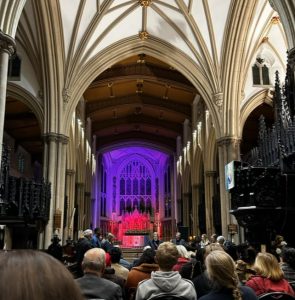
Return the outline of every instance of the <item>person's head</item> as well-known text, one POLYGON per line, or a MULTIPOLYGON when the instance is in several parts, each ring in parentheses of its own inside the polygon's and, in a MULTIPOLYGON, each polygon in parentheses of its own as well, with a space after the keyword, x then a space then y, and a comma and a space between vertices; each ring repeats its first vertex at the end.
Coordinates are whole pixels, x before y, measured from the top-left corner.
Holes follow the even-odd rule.
POLYGON ((207 234, 202 234, 201 237, 202 241, 207 241, 208 239, 207 234))
POLYGON ((114 239, 114 235, 112 233, 108 233, 107 236, 107 240, 111 243, 112 243, 114 239))
POLYGON ((241 295, 238 287, 239 283, 239 279, 235 269, 235 263, 231 257, 225 251, 215 250, 208 254, 206 258, 205 263, 208 274, 209 279, 211 280, 213 284, 217 285, 218 288, 226 288, 232 290, 232 292, 234 299, 241 299, 241 295))
POLYGON ((218 236, 217 238, 217 242, 222 245, 224 245, 225 241, 225 238, 222 236, 218 236))
POLYGON ((212 243, 216 243, 217 241, 217 234, 212 234, 210 238, 210 242, 212 243))
POLYGON ((84 255, 84 257, 82 263, 82 268, 85 274, 86 273, 92 273, 97 275, 100 276, 103 272, 105 268, 106 264, 106 259, 105 252, 103 249, 99 248, 95 248, 88 250, 84 255))
POLYGON ((165 242, 161 244, 160 244, 156 253, 156 260, 159 266, 159 268, 163 271, 171 271, 173 267, 177 262, 179 256, 178 251, 176 245, 170 242, 165 242))
POLYGON ((190 257, 190 256, 186 248, 182 245, 178 245, 176 246, 179 254, 179 257, 181 257, 189 259, 190 257))
POLYGON ((224 248, 218 243, 212 243, 210 244, 209 244, 205 246, 205 250, 204 257, 206 258, 207 255, 212 252, 217 250, 222 251, 224 251, 224 248))
POLYGON ((92 238, 93 232, 91 229, 87 229, 83 232, 83 236, 88 239, 90 240, 92 238))
POLYGON ((281 257, 283 262, 287 263, 291 268, 295 270, 295 248, 288 247, 284 247, 282 251, 281 257))
POLYGON ((122 256, 122 252, 120 248, 118 247, 114 247, 110 249, 110 254, 112 263, 119 263, 120 260, 122 256))
POLYGON ((79 300, 83 299, 81 292, 72 275, 63 264, 62 264, 53 257, 43 252, 35 250, 14 250, 0 253, 0 283, 1 299, 5 299, 16 300, 20 299, 25 300, 49 300, 53 299, 68 300, 68 299, 79 300))
POLYGON ((264 277, 269 278, 274 281, 278 281, 281 280, 284 276, 283 272, 280 267, 278 261, 276 257, 270 253, 263 253, 261 252, 257 254, 253 268, 256 271, 257 275, 260 275, 264 277))
POLYGON ((156 253, 154 249, 148 248, 150 249, 146 249, 142 254, 139 259, 138 264, 139 265, 143 263, 151 264, 155 264, 155 257, 156 253))
POLYGON ((155 232, 153 234, 153 238, 156 242, 158 239, 158 234, 159 233, 155 232))
POLYGON ((96 227, 94 230, 94 235, 98 237, 102 234, 101 233, 100 228, 96 227))
POLYGON ((182 233, 178 232, 176 234, 176 240, 180 240, 181 238, 181 234, 182 233))

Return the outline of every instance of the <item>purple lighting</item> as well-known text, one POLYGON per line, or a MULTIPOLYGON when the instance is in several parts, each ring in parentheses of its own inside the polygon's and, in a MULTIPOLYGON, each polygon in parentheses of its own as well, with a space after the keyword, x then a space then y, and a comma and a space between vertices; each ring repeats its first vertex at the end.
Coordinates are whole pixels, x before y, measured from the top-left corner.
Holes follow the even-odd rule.
POLYGON ((95 184, 95 192, 96 197, 93 209, 93 223, 100 227, 103 232, 111 232, 122 242, 124 247, 144 246, 143 245, 148 235, 154 231, 158 231, 161 236, 161 222, 159 221, 165 212, 165 206, 162 200, 165 195, 164 182, 168 168, 171 162, 169 153, 151 148, 147 146, 135 146, 122 146, 99 154, 97 160, 98 163, 95 184))

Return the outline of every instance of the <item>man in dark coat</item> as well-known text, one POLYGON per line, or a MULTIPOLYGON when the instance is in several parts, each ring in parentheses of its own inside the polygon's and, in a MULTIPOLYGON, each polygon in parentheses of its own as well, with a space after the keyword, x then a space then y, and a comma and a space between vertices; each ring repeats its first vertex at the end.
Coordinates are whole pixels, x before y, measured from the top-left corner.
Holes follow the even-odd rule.
POLYGON ((83 237, 78 240, 76 247, 76 251, 77 271, 77 276, 79 277, 83 276, 82 263, 84 255, 89 249, 93 248, 93 246, 91 242, 92 236, 93 233, 91 229, 88 229, 83 232, 83 237))
POLYGON ((106 265, 105 260, 105 251, 100 248, 94 248, 89 250, 85 253, 84 258, 82 263, 82 267, 84 272, 84 276, 75 280, 79 285, 83 295, 87 299, 94 299, 117 300, 123 300, 122 295, 122 291, 120 286, 109 280, 105 279, 101 277, 106 265))

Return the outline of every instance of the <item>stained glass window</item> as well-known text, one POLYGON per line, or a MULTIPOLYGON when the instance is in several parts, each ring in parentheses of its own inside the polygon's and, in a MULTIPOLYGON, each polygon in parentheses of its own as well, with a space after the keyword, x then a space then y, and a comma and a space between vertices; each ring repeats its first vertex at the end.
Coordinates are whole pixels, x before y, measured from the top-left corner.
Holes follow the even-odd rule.
POLYGON ((119 177, 120 179, 120 214, 124 213, 123 212, 123 207, 125 207, 125 211, 130 212, 137 209, 141 212, 152 212, 152 203, 151 199, 152 193, 152 179, 149 170, 145 164, 139 160, 135 159, 127 163, 125 167, 123 168, 119 177), (122 200, 125 204, 123 206, 122 200))

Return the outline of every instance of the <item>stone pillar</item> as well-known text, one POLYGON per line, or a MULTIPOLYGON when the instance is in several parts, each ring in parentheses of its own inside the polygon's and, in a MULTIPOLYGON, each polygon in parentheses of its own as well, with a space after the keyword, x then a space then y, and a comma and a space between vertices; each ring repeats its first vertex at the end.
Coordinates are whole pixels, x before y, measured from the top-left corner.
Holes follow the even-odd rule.
POLYGON ((178 195, 177 187, 178 189, 177 182, 177 159, 175 155, 171 158, 172 163, 171 172, 171 198, 172 204, 171 211, 172 227, 172 231, 170 232, 174 233, 177 231, 176 224, 178 222, 177 215, 177 193, 178 195))
POLYGON ((229 211, 231 206, 229 196, 229 192, 225 188, 225 165, 233 160, 240 160, 240 153, 239 151, 240 139, 233 137, 224 137, 217 140, 219 160, 220 188, 221 213, 222 227, 222 235, 230 239, 230 237, 228 234, 228 224, 235 222, 235 218, 229 214, 229 211))
POLYGON ((82 231, 86 229, 85 227, 84 229, 85 218, 84 199, 84 193, 85 187, 84 183, 76 183, 76 196, 78 208, 78 214, 79 212, 78 219, 78 231, 82 231))
POLYGON ((55 231, 60 237, 63 241, 63 215, 64 211, 65 189, 66 158, 66 147, 68 142, 68 138, 64 135, 56 133, 49 133, 44 135, 45 144, 44 157, 44 179, 51 183, 51 199, 49 219, 48 223, 45 230, 45 235, 44 246, 46 249, 51 242, 52 235, 55 231))
POLYGON ((198 104, 200 100, 200 95, 196 95, 194 100, 192 104, 192 129, 195 130, 197 129, 198 115, 198 104))
POLYGON ((85 228, 89 228, 92 220, 91 219, 91 193, 89 192, 84 192, 84 211, 85 219, 84 224, 85 228))
POLYGON ((75 170, 71 169, 67 169, 66 172, 66 186, 67 206, 67 215, 66 217, 67 221, 67 225, 65 228, 65 234, 66 238, 73 238, 73 220, 74 216, 75 198, 75 170))
POLYGON ((189 208, 189 199, 191 195, 190 193, 183 193, 182 196, 183 207, 182 214, 183 225, 185 226, 189 226, 190 209, 189 208))
POLYGON ((216 171, 205 171, 205 183, 204 181, 205 187, 205 200, 206 220, 206 231, 208 235, 211 235, 216 232, 213 224, 213 210, 212 199, 214 195, 214 187, 216 176, 216 171))
POLYGON ((16 45, 15 44, 15 40, 10 36, 4 33, 0 30, 0 169, 1 167, 2 152, 3 134, 4 129, 5 107, 6 101, 7 81, 7 77, 9 57, 14 54, 16 45))
POLYGON ((200 190, 200 184, 194 184, 192 187, 192 209, 193 225, 192 232, 194 235, 198 235, 200 234, 199 225, 199 218, 198 216, 199 212, 198 208, 199 202, 199 197, 200 193, 199 188, 200 190))

